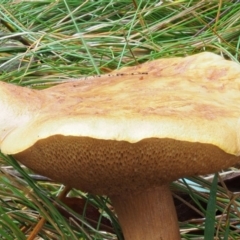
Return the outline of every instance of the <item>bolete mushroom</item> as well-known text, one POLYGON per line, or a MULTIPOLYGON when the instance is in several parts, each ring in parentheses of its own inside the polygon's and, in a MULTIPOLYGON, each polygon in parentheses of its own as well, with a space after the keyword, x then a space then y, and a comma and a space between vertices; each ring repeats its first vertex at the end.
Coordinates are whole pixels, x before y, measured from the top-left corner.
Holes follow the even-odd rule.
POLYGON ((214 54, 206 52, 183 58, 174 58, 154 60, 134 67, 126 67, 107 75, 61 84, 41 91, 24 88, 5 83, 0 83, 0 146, 3 153, 12 155, 22 163, 37 172, 76 188, 95 194, 104 194, 109 196, 118 216, 126 240, 180 239, 178 224, 169 185, 174 180, 188 176, 211 173, 233 165, 239 161, 240 145, 240 68, 238 64, 224 59, 214 54))

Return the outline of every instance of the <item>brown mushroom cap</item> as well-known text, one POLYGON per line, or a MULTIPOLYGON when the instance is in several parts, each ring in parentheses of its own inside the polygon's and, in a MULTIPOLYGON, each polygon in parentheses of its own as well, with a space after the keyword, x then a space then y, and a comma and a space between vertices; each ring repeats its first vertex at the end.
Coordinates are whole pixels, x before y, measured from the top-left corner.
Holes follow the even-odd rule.
MULTIPOLYGON (((240 145, 240 134, 238 130, 240 125, 240 68, 238 64, 225 60, 214 54, 208 52, 184 58, 174 58, 151 61, 135 67, 130 67, 115 71, 109 76, 105 75, 63 84, 40 91, 26 89, 26 93, 19 94, 17 101, 31 111, 24 112, 23 106, 19 107, 19 115, 25 120, 13 126, 2 138, 1 149, 3 153, 15 155, 17 159, 39 173, 46 175, 54 179, 92 193, 116 195, 124 191, 138 190, 172 181, 180 177, 213 172, 232 165, 239 161, 240 145), (30 97, 26 102, 26 94, 30 97)), ((15 96, 25 90, 19 87, 9 88, 7 94, 15 96)))

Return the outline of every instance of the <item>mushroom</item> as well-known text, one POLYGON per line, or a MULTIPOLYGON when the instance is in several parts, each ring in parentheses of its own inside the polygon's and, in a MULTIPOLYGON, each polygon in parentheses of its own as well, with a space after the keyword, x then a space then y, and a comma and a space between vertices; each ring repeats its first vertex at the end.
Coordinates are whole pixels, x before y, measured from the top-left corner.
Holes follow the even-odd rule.
POLYGON ((62 84, 40 91, 0 82, 0 148, 3 153, 12 155, 19 161, 35 171, 52 179, 93 194, 109 195, 118 216, 126 240, 180 239, 178 223, 169 185, 173 181, 181 177, 212 173, 233 165, 239 162, 240 144, 240 91, 240 68, 238 64, 224 59, 212 53, 205 52, 184 58, 180 57, 150 61, 134 67, 127 67, 114 71, 109 75, 98 76, 62 84))

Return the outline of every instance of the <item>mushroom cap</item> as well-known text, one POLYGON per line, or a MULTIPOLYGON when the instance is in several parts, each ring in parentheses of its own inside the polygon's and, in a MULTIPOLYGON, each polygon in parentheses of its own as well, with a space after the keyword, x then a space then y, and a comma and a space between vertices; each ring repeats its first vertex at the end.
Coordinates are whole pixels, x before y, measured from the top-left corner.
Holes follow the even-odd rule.
MULTIPOLYGON (((240 68, 238 64, 224 59, 212 53, 206 52, 183 58, 174 58, 154 60, 134 67, 127 67, 114 71, 109 75, 98 76, 62 84, 41 91, 26 89, 34 92, 28 102, 32 107, 32 111, 28 118, 6 134, 1 143, 1 151, 6 154, 13 154, 19 160, 36 171, 52 178, 93 193, 104 193, 117 194, 125 190, 138 189, 171 181, 184 176, 213 172, 232 165, 239 161, 240 145, 240 134, 238 130, 240 126, 240 68), (143 177, 145 182, 139 182, 143 177), (108 186, 111 181, 112 187, 108 186)), ((11 94, 16 96, 16 88, 11 94)), ((27 100, 17 99, 20 103, 27 100)), ((18 91, 25 91, 20 86, 18 91)))

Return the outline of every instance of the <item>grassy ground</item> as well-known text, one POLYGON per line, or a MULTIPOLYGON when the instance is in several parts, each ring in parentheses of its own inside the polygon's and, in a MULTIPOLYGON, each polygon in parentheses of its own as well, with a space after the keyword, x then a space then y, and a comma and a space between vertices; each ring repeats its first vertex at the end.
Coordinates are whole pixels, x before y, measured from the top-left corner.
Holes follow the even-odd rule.
MULTIPOLYGON (((45 0, 36 1, 2 0, 0 7, 0 80, 34 88, 44 88, 71 78, 106 73, 123 66, 134 65, 149 60, 160 58, 191 55, 203 51, 209 51, 222 55, 226 58, 239 62, 240 26, 240 1, 193 1, 177 0, 173 1, 135 0, 107 0, 95 1, 59 0, 55 1, 45 0)), ((69 193, 70 200, 65 200, 65 204, 59 200, 63 186, 36 175, 28 176, 29 170, 20 167, 12 158, 1 155, 0 192, 0 231, 1 239, 31 239, 31 231, 43 215, 46 220, 37 237, 44 239, 122 239, 120 228, 116 217, 112 211, 110 204, 106 198, 93 196, 73 189, 69 193), (77 209, 76 205, 83 207, 77 209), (74 210, 69 209, 70 205, 74 210)), ((217 186, 217 178, 210 182, 203 178, 195 178, 190 182, 185 180, 173 184, 176 206, 180 208, 179 212, 181 232, 183 239, 214 239, 239 239, 239 199, 237 194, 233 194, 224 187, 217 186), (181 209, 188 212, 189 218, 184 217, 186 213, 181 213, 181 209), (193 212, 186 209, 187 204, 193 212), (199 184, 193 187, 193 182, 199 184)), ((228 176, 230 172, 225 172, 224 176, 228 176)))

